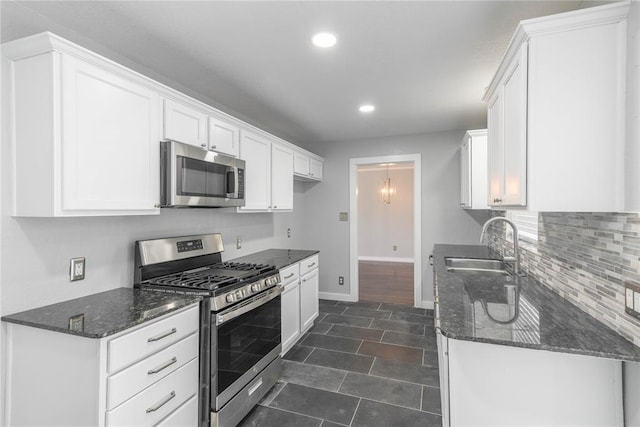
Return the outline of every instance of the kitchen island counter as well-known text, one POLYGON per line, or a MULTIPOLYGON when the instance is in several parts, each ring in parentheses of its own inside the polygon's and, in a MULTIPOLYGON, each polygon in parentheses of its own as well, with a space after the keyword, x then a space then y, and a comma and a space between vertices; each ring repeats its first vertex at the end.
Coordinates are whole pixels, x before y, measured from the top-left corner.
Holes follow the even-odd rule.
POLYGON ((436 323, 441 333, 448 338, 583 355, 630 361, 640 361, 640 348, 530 277, 521 277, 479 272, 449 271, 445 263, 445 257, 474 258, 494 258, 487 246, 471 245, 434 245, 434 268, 438 297, 436 323))

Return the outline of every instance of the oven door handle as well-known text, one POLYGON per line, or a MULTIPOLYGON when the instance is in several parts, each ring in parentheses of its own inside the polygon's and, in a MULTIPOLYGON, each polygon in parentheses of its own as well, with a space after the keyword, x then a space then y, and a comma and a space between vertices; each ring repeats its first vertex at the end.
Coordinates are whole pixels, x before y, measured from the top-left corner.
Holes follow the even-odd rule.
POLYGON ((282 292, 282 286, 279 285, 267 291, 263 296, 254 300, 249 300, 239 304, 229 310, 223 312, 216 315, 216 326, 219 326, 226 322, 250 311, 270 301, 279 296, 282 292))

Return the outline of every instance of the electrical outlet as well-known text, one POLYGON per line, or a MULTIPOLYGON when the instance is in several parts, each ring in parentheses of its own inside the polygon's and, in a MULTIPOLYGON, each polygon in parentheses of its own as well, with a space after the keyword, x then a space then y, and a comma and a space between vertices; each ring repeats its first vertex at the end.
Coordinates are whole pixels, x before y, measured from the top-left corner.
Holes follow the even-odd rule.
POLYGON ((236 239, 236 247, 237 249, 241 249, 242 247, 242 238, 239 236, 237 236, 236 239))
POLYGON ((74 281, 83 280, 85 277, 85 257, 79 257, 77 258, 72 258, 70 261, 70 267, 69 271, 70 281, 74 281))
POLYGON ((397 251, 397 245, 393 245, 393 251, 397 251))
POLYGON ((292 232, 291 228, 288 228, 287 231, 287 238, 291 238, 292 234, 292 232))
POLYGON ((344 285, 344 278, 343 276, 339 276, 338 284, 340 285, 344 285))

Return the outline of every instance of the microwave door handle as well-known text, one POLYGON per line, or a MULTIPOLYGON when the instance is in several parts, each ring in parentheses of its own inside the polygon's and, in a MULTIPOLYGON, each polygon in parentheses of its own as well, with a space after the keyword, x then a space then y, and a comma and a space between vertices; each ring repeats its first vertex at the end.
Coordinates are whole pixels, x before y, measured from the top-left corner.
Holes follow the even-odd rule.
POLYGON ((237 168, 231 167, 226 173, 227 177, 226 182, 227 180, 227 198, 238 198, 238 184, 239 186, 237 168), (230 174, 231 176, 232 179, 230 179, 230 174))

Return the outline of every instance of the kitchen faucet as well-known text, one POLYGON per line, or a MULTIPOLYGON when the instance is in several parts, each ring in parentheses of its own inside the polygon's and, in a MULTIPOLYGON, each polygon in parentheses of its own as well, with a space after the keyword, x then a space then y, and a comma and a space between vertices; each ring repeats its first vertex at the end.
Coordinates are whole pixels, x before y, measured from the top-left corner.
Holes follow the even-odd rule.
POLYGON ((503 257, 503 261, 508 262, 514 262, 514 273, 516 276, 520 275, 520 260, 518 240, 518 231, 516 226, 513 222, 506 218, 502 217, 494 217, 487 220, 483 226, 480 238, 480 243, 484 243, 485 235, 489 225, 495 222, 499 221, 503 221, 507 223, 512 227, 513 233, 513 239, 514 257, 503 257))

